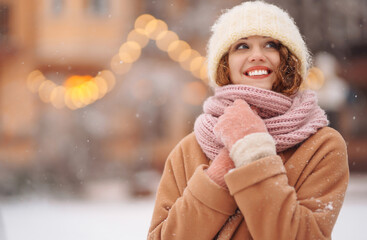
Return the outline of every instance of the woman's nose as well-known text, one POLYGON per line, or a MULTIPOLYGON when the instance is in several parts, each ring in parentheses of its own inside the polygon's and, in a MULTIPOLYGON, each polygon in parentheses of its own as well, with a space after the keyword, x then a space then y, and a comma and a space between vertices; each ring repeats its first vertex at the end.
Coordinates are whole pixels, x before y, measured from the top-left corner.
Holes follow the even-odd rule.
POLYGON ((265 59, 265 57, 263 53, 260 48, 252 48, 250 53, 249 60, 250 62, 259 61, 264 61, 265 59))

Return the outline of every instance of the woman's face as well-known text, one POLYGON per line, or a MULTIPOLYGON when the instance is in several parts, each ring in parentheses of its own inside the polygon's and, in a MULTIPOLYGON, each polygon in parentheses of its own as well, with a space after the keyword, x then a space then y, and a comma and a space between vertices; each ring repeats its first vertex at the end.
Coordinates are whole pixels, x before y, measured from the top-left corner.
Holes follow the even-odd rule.
POLYGON ((279 46, 279 41, 269 37, 257 36, 250 36, 252 37, 243 38, 231 45, 229 52, 228 60, 231 84, 243 84, 261 88, 271 90, 272 86, 276 79, 276 75, 275 72, 280 63, 279 46))

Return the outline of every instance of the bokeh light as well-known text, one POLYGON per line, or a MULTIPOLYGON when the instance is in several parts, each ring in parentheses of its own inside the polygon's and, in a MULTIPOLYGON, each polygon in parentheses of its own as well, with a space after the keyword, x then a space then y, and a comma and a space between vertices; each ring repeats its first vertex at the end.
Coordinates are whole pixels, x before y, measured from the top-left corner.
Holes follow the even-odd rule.
POLYGON ((141 29, 134 29, 128 34, 127 41, 135 42, 139 44, 141 48, 143 48, 148 44, 149 40, 148 36, 147 36, 145 31, 141 29))
POLYGON ((64 107, 65 105, 65 100, 64 102, 65 94, 66 90, 64 86, 57 86, 52 90, 50 98, 52 105, 56 108, 60 109, 64 107))
POLYGON ((170 58, 175 61, 179 61, 180 56, 182 53, 184 51, 191 48, 187 42, 181 40, 177 40, 177 41, 172 42, 169 46, 167 51, 170 58))
POLYGON ((39 90, 39 94, 40 98, 43 102, 48 103, 51 101, 51 94, 54 88, 58 87, 57 86, 56 84, 49 80, 46 80, 40 85, 39 90))
POLYGON ((93 78, 93 80, 96 85, 97 86, 99 91, 98 92, 98 98, 101 99, 106 94, 108 90, 108 86, 105 79, 101 77, 97 77, 93 78))
POLYGON ((91 101, 91 103, 95 101, 99 98, 99 90, 97 84, 93 81, 89 81, 85 83, 86 86, 89 90, 91 101))
POLYGON ((81 90, 79 86, 77 87, 75 87, 71 89, 71 100, 73 104, 76 108, 80 108, 85 106, 84 105, 82 101, 83 95, 84 94, 82 90, 81 90))
POLYGON ((173 42, 178 40, 179 39, 177 35, 177 34, 171 31, 163 31, 157 36, 156 40, 156 44, 159 49, 163 51, 167 51, 168 50, 168 46, 173 42))
POLYGON ((135 29, 141 29, 145 31, 146 26, 150 21, 155 19, 156 18, 149 14, 144 14, 140 16, 135 20, 134 28, 135 26, 135 29))
POLYGON ((65 104, 69 109, 73 110, 77 109, 77 106, 75 106, 72 100, 72 93, 73 89, 67 89, 65 95, 65 99, 64 97, 65 104))
POLYGON ((37 93, 41 84, 46 80, 44 76, 41 71, 37 70, 35 70, 30 73, 29 74, 27 80, 27 85, 30 91, 34 93, 37 93))
POLYGON ((132 63, 136 61, 140 56, 141 52, 141 46, 136 42, 132 41, 128 41, 121 46, 119 52, 120 59, 124 62, 128 63, 132 63))
POLYGON ((318 90, 324 85, 325 79, 323 72, 318 68, 314 67, 312 67, 309 71, 306 82, 307 86, 306 87, 316 91, 317 90, 318 90))
POLYGON ((91 79, 92 79, 92 76, 88 75, 81 76, 79 75, 74 75, 67 78, 68 79, 64 82, 64 86, 67 88, 71 88, 77 86, 78 86, 91 79))
POLYGON ((191 49, 186 49, 188 50, 183 51, 180 56, 179 58, 181 67, 186 70, 189 71, 190 71, 190 68, 192 60, 196 58, 201 56, 200 53, 195 50, 191 49))
MULTIPOLYGON (((110 62, 111 71, 107 70, 102 70, 94 77, 88 75, 82 76, 75 75, 67 78, 61 86, 56 84, 45 78, 41 71, 37 70, 32 71, 28 76, 27 81, 27 85, 30 91, 38 93, 42 101, 52 104, 56 108, 60 108, 67 107, 73 110, 86 106, 105 96, 107 92, 111 91, 116 84, 116 78, 114 74, 124 75, 131 69, 133 63, 140 58, 142 49, 147 45, 150 39, 155 40, 156 45, 161 51, 166 51, 171 59, 179 63, 184 70, 190 71, 197 78, 207 82, 207 78, 206 59, 198 52, 192 49, 188 43, 180 39, 176 33, 168 30, 167 24, 163 21, 154 17, 149 14, 143 14, 136 19, 133 30, 129 32, 126 42, 120 46, 119 53, 113 56, 110 62)), ((138 100, 147 99, 151 94, 151 89, 146 88, 147 82, 146 80, 137 81, 132 93, 138 100)), ((200 93, 198 84, 185 87, 200 93)), ((184 96, 188 96, 187 92, 184 96)))
POLYGON ((200 69, 204 66, 205 62, 205 57, 200 56, 193 59, 190 64, 190 70, 195 77, 200 78, 201 76, 200 69))
POLYGON ((205 61, 200 69, 200 74, 199 72, 200 79, 204 81, 206 83, 208 83, 207 67, 207 65, 206 61, 205 61))
POLYGON ((116 79, 114 75, 111 71, 105 70, 98 72, 98 77, 100 77, 104 79, 106 83, 107 87, 107 92, 111 91, 115 85, 116 83, 116 79))
POLYGON ((112 59, 110 65, 112 70, 117 74, 122 75, 127 73, 131 68, 132 64, 130 63, 123 62, 118 54, 116 54, 112 59))
POLYGON ((168 30, 167 24, 161 20, 153 19, 155 20, 151 20, 146 26, 145 30, 148 37, 154 40, 156 40, 160 33, 164 32, 168 30))

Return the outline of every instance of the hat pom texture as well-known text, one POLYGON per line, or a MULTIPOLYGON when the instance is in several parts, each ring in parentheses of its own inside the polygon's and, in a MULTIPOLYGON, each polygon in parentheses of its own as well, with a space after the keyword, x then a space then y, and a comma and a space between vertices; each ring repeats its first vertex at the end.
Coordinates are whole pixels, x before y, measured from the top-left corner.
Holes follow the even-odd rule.
POLYGON ((212 87, 218 87, 216 80, 217 69, 221 58, 229 49, 232 44, 242 38, 253 36, 262 36, 271 37, 278 40, 292 52, 298 59, 301 63, 301 74, 304 80, 311 62, 311 58, 306 45, 293 19, 283 10, 274 5, 259 1, 253 2, 245 2, 226 11, 220 16, 212 27, 212 35, 208 43, 207 50, 208 72, 209 82, 212 87))

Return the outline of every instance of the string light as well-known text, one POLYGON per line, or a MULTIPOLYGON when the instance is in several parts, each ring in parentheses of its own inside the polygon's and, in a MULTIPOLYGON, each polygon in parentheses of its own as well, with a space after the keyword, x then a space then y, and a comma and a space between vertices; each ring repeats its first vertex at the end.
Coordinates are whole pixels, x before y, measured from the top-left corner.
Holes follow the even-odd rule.
POLYGON ((145 28, 145 29, 147 36, 151 39, 156 40, 160 33, 164 32, 168 30, 167 24, 164 21, 155 19, 150 21, 149 21, 145 28))
POLYGON ((131 68, 132 64, 130 63, 126 63, 121 60, 119 55, 117 53, 112 59, 110 65, 111 69, 117 74, 120 75, 126 74, 131 68))
POLYGON ((27 81, 27 85, 31 92, 36 93, 37 93, 40 86, 46 79, 45 78, 41 71, 37 70, 33 70, 28 76, 27 81))
POLYGON ((135 29, 140 29, 144 30, 146 26, 150 21, 155 19, 156 18, 149 14, 144 14, 140 16, 135 20, 134 28, 135 26, 135 29))
POLYGON ((127 41, 136 42, 143 48, 148 44, 149 40, 148 36, 147 36, 145 31, 142 29, 134 29, 128 34, 127 41))
POLYGON ((187 42, 180 40, 178 40, 173 42, 168 46, 168 50, 167 50, 169 57, 173 60, 177 62, 179 62, 181 54, 186 50, 187 50, 191 49, 189 44, 187 42))
MULTIPOLYGON (((41 100, 46 103, 50 103, 56 108, 60 108, 67 107, 73 110, 84 107, 104 97, 108 92, 112 90, 116 83, 116 79, 114 74, 122 75, 128 73, 134 63, 140 58, 142 49, 147 45, 150 39, 155 41, 157 47, 161 50, 167 52, 169 57, 174 61, 178 62, 183 69, 191 72, 196 77, 207 83, 206 64, 206 59, 197 51, 192 49, 188 43, 179 39, 178 35, 174 32, 169 30, 167 25, 163 20, 157 19, 149 14, 143 14, 136 19, 134 25, 134 29, 128 33, 126 42, 121 45, 118 54, 114 55, 111 60, 110 65, 112 72, 108 70, 102 70, 95 77, 89 76, 71 76, 65 81, 63 85, 58 85, 50 80, 47 80, 41 71, 37 70, 32 71, 28 76, 27 81, 27 85, 30 91, 39 94, 41 100)), ((189 89, 199 89, 198 85, 192 85, 189 89)))
POLYGON ((133 41, 128 41, 121 46, 119 52, 120 60, 124 62, 125 63, 132 63, 134 62, 140 57, 141 53, 141 47, 137 42, 133 41))
POLYGON ((196 58, 201 56, 200 53, 195 50, 191 49, 187 49, 181 53, 180 58, 182 58, 182 60, 180 62, 181 67, 184 69, 188 71, 190 71, 191 62, 196 58))
POLYGON ((168 50, 168 46, 173 42, 178 40, 179 39, 176 33, 175 33, 171 31, 164 31, 159 34, 156 39, 156 44, 159 49, 163 51, 167 51, 168 50))

